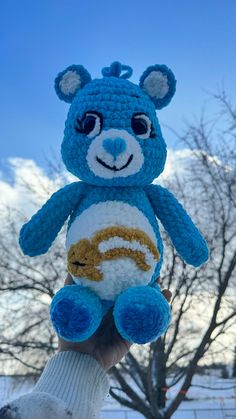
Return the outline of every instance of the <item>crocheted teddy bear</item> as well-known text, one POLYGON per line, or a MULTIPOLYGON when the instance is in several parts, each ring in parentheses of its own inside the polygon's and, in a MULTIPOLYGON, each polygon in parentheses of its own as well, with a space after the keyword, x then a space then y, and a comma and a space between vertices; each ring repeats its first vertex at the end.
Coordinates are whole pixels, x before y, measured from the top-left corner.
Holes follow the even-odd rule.
POLYGON ((102 70, 103 78, 92 80, 87 70, 82 65, 72 65, 58 75, 55 81, 55 88, 59 98, 71 104, 66 122, 61 150, 63 160, 68 170, 81 180, 68 185, 56 192, 22 229, 20 235, 20 245, 25 255, 34 256, 46 253, 66 220, 70 217, 68 226, 66 242, 68 269, 74 279, 74 285, 63 287, 53 298, 50 310, 52 324, 59 335, 67 341, 82 341, 90 337, 96 330, 106 312, 112 307, 115 323, 120 335, 131 342, 144 343, 154 340, 166 331, 170 318, 169 307, 156 282, 163 261, 163 246, 156 217, 160 220, 180 256, 189 264, 196 267, 207 261, 208 253, 206 242, 181 205, 168 190, 151 182, 163 172, 166 159, 166 147, 156 115, 156 109, 161 109, 169 103, 175 92, 176 81, 172 72, 164 65, 149 66, 141 76, 139 86, 127 80, 132 74, 132 68, 115 62, 102 70))

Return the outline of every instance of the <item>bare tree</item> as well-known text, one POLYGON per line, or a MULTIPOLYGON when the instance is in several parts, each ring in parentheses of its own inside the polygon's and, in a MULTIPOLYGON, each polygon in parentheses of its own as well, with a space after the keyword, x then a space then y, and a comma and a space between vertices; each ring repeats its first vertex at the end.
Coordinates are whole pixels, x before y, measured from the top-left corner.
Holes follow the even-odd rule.
MULTIPOLYGON (((161 286, 172 290, 172 321, 167 333, 157 341, 143 347, 134 347, 124 360, 112 370, 113 382, 111 394, 118 402, 142 413, 146 418, 165 419, 170 418, 180 405, 190 387, 198 364, 212 349, 218 350, 223 343, 221 338, 231 327, 236 315, 234 300, 232 293, 236 270, 236 185, 235 181, 236 153, 236 112, 223 92, 217 99, 221 107, 221 112, 218 118, 219 125, 205 123, 203 117, 199 124, 189 125, 187 131, 181 138, 187 148, 188 164, 183 173, 178 173, 166 181, 166 186, 176 194, 188 210, 207 238, 211 254, 209 262, 201 269, 195 270, 185 264, 178 256, 163 232, 166 245, 165 263, 161 279, 161 286), (167 401, 167 390, 180 383, 180 390, 174 399, 167 401)), ((5 319, 0 326, 0 360, 18 360, 23 366, 24 371, 31 369, 40 371, 48 357, 56 349, 56 341, 48 320, 48 307, 53 294, 62 284, 65 273, 64 245, 60 236, 47 255, 31 259, 23 256, 17 244, 18 226, 20 214, 9 212, 7 220, 5 216, 6 229, 2 228, 0 234, 0 289, 4 306, 5 319)), ((34 201, 34 192, 30 183, 26 186, 34 201)))
MULTIPOLYGON (((57 340, 49 321, 49 304, 56 291, 62 286, 66 273, 64 242, 65 231, 59 236, 46 256, 41 256, 34 258, 30 258, 23 255, 18 244, 19 228, 27 219, 24 214, 28 207, 21 209, 5 207, 0 210, 1 231, 0 236, 0 308, 1 312, 0 335, 0 352, 1 372, 21 373, 32 372, 37 374, 41 371, 47 359, 57 349, 57 340)), ((30 179, 21 179, 20 191, 25 199, 27 205, 33 207, 33 212, 44 201, 61 182, 62 176, 57 172, 53 183, 35 173, 30 179), (32 181, 36 178, 37 182, 32 181)))
POLYGON ((172 322, 166 334, 146 348, 145 357, 135 348, 118 367, 114 367, 112 372, 116 383, 111 389, 111 395, 120 403, 138 411, 150 419, 169 419, 184 399, 190 387, 199 362, 213 349, 217 350, 217 344, 221 345, 227 331, 231 328, 236 316, 234 288, 236 276, 236 155, 236 112, 223 92, 215 97, 220 106, 220 113, 215 121, 210 124, 202 118, 199 124, 190 125, 181 139, 188 148, 188 166, 180 176, 176 173, 175 177, 166 185, 178 196, 206 236, 210 251, 210 259, 204 267, 198 270, 194 270, 181 261, 166 237, 166 262, 162 273, 161 284, 173 291, 172 306, 172 322), (167 401, 167 391, 177 384, 181 386, 173 400, 167 401))

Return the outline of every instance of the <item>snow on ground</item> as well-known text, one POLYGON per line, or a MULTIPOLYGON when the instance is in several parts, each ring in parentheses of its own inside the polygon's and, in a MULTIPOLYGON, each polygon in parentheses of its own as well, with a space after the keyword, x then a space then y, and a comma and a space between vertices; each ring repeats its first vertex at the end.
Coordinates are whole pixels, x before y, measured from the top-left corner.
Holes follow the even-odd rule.
POLYGON ((1 406, 9 401, 14 399, 24 394, 29 392, 32 388, 34 384, 34 380, 30 377, 14 376, 0 376, 0 406, 1 406))
MULTIPOLYGON (((173 415, 173 419, 236 419, 236 379, 223 379, 215 376, 209 375, 202 376, 196 375, 193 380, 193 385, 186 396, 187 400, 182 403, 178 411, 173 415), (195 387, 195 385, 207 387, 208 388, 195 387)), ((110 419, 112 414, 112 419, 142 419, 143 416, 135 412, 131 412, 126 409, 126 417, 124 411, 117 412, 115 416, 111 409, 123 409, 110 397, 108 397, 100 419, 110 419)), ((167 392, 168 402, 170 404, 180 389, 181 382, 167 392)))
MULTIPOLYGON (((200 387, 192 386, 187 395, 188 401, 187 400, 182 403, 180 409, 173 415, 173 419, 231 419, 236 418, 236 379, 224 379, 210 375, 206 376, 196 375, 193 382, 194 385, 208 387, 207 389, 200 387)), ((13 399, 28 392, 32 389, 34 382, 32 378, 12 377, 0 376, 0 406, 13 399)), ((143 419, 142 415, 124 408, 116 403, 109 395, 106 400, 104 408, 101 414, 100 419, 132 419, 143 419)), ((167 392, 169 404, 179 390, 179 385, 167 392)))

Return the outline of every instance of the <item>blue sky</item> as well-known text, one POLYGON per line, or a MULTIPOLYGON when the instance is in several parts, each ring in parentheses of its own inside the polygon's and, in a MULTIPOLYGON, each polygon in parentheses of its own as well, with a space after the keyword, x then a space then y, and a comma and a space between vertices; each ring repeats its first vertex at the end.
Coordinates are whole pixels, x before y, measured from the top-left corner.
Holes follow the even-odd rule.
MULTIPOLYGON (((184 120, 199 116, 204 103, 214 113, 214 106, 209 97, 209 92, 216 92, 222 82, 233 101, 236 96, 236 0, 201 0, 197 1, 183 0, 129 0, 121 0, 117 2, 110 0, 93 0, 89 1, 71 0, 10 0, 1 3, 0 45, 1 49, 0 106, 1 117, 0 132, 0 161, 3 166, 8 157, 15 156, 34 159, 41 165, 45 165, 45 155, 49 155, 52 151, 59 153, 68 105, 58 99, 53 88, 54 79, 57 73, 73 63, 84 65, 94 78, 100 76, 101 67, 109 65, 113 60, 118 60, 133 67, 134 71, 132 81, 137 82, 140 76, 147 66, 157 63, 166 64, 174 71, 178 82, 176 95, 169 107, 159 112, 160 122, 171 126, 181 132, 184 126, 184 120)), ((164 133, 168 146, 172 147, 175 142, 173 134, 164 127, 164 133)))

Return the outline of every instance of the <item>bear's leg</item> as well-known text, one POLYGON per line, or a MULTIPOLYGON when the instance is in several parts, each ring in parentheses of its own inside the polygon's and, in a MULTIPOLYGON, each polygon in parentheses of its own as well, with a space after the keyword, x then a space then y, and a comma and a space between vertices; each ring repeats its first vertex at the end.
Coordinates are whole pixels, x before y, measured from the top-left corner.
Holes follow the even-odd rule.
POLYGON ((96 331, 100 324, 102 317, 102 305, 98 296, 93 291, 79 285, 67 285, 56 293, 51 303, 50 310, 50 315, 53 326, 59 336, 65 340, 75 342, 83 341, 87 339, 96 331))
POLYGON ((131 342, 142 344, 155 340, 165 332, 168 326, 170 319, 170 309, 166 300, 160 291, 150 286, 137 286, 135 287, 131 287, 120 294, 116 300, 113 313, 116 326, 122 337, 131 342))

